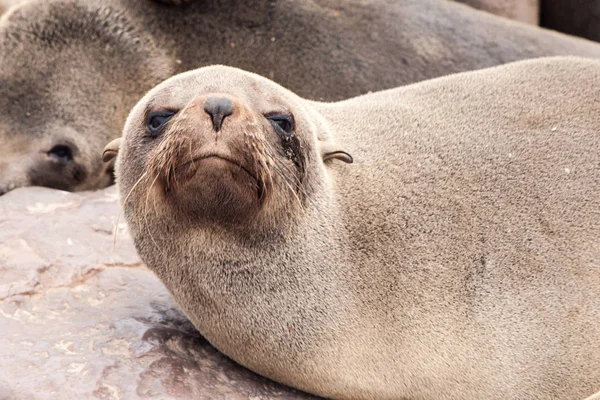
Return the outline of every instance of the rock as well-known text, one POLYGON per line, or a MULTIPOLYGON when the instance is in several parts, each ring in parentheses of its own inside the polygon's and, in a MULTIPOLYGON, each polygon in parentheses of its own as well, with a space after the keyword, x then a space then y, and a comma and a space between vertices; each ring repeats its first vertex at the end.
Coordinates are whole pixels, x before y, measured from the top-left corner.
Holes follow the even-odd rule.
POLYGON ((314 398, 265 379, 236 364, 208 344, 179 310, 164 286, 140 261, 126 230, 124 222, 120 222, 116 242, 113 233, 119 210, 115 187, 96 192, 69 193, 48 189, 31 187, 14 190, 0 198, 0 400, 34 400, 65 398, 88 399, 307 399, 314 398))

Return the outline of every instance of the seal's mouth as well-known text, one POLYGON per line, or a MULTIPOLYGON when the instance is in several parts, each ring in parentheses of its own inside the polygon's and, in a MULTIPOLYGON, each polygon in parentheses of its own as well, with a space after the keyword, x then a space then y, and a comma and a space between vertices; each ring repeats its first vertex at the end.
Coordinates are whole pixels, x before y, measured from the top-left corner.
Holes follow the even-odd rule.
POLYGON ((253 179, 258 182, 258 178, 250 171, 240 163, 236 161, 226 157, 214 154, 206 155, 207 156, 196 157, 189 161, 181 165, 181 168, 186 168, 191 166, 195 163, 203 160, 214 159, 218 159, 227 162, 236 166, 240 169, 244 171, 253 179))
POLYGON ((264 185, 261 179, 259 179, 255 173, 241 163, 229 157, 217 154, 208 154, 197 157, 192 158, 191 160, 184 163, 180 165, 177 169, 185 170, 190 171, 195 171, 194 165, 203 161, 210 160, 219 160, 237 167, 239 171, 242 171, 250 178, 256 183, 257 190, 259 199, 262 198, 264 191, 264 185))

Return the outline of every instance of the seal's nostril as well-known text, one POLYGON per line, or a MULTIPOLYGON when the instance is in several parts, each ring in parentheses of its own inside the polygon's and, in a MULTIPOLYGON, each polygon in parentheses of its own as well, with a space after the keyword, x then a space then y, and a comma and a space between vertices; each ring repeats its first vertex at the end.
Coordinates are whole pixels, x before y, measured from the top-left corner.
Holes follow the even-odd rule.
POLYGON ((217 97, 211 97, 206 100, 205 105, 205 111, 212 117, 213 127, 216 132, 219 132, 224 119, 233 113, 233 102, 227 98, 217 97))

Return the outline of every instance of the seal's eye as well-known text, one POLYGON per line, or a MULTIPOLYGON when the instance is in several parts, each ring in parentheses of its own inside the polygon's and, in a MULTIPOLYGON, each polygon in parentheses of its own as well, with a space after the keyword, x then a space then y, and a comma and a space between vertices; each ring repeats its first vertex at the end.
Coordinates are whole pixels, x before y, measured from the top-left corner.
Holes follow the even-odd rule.
POLYGON ((270 114, 264 115, 271 123, 274 129, 278 134, 284 138, 288 138, 292 136, 294 132, 295 125, 293 116, 290 114, 270 114))
POLYGON ((65 145, 56 145, 47 153, 49 157, 63 164, 67 164, 68 162, 73 161, 73 157, 71 148, 65 145))
POLYGON ((149 115, 147 126, 150 133, 154 135, 158 134, 159 132, 164 126, 176 113, 169 111, 160 111, 158 112, 154 112, 149 115))

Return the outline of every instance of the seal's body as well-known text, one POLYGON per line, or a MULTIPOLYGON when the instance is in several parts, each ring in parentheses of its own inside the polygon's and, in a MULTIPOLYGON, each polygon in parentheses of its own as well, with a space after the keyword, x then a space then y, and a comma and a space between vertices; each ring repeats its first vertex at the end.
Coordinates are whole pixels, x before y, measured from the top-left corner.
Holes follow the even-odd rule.
POLYGON ((468 5, 497 15, 533 25, 538 25, 539 21, 540 5, 540 0, 454 0, 468 5))
MULTIPOLYGON (((600 172, 598 103, 590 100, 600 98, 600 62, 580 59, 542 59, 448 77, 331 104, 306 101, 263 77, 226 67, 209 67, 174 77, 151 91, 134 109, 127 122, 117 162, 117 179, 125 216, 142 259, 155 271, 202 334, 226 355, 264 376, 321 396, 343 399, 534 399, 583 398, 597 390, 600 377, 600 172)), ((119 139, 106 148, 106 159, 115 156, 119 139)))
MULTIPOLYGON (((514 23, 444 0, 348 0, 343 2, 328 0, 191 1, 188 5, 173 6, 150 1, 125 0, 32 0, 2 16, 0 25, 0 106, 5 110, 0 125, 0 140, 4 153, 0 163, 0 194, 17 186, 39 185, 68 190, 82 190, 102 187, 111 183, 111 168, 100 163, 102 145, 120 134, 126 116, 145 91, 172 75, 207 64, 221 63, 260 73, 308 98, 336 100, 451 73, 487 67, 515 60, 546 55, 573 54, 600 58, 600 45, 514 23)), ((163 0, 166 4, 183 2, 163 0)))

